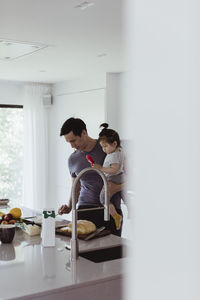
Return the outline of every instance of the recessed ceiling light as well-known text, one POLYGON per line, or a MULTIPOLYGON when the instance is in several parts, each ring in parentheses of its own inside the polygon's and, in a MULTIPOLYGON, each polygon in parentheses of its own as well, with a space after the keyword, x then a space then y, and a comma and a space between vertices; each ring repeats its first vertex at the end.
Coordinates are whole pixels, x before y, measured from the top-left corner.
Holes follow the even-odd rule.
POLYGON ((32 43, 17 41, 8 40, 0 39, 0 59, 7 60, 9 59, 10 60, 18 58, 32 53, 39 50, 43 49, 47 47, 47 45, 36 44, 32 43))
POLYGON ((94 2, 85 1, 83 2, 78 5, 74 7, 77 8, 81 8, 79 9, 83 10, 89 7, 94 5, 94 2))

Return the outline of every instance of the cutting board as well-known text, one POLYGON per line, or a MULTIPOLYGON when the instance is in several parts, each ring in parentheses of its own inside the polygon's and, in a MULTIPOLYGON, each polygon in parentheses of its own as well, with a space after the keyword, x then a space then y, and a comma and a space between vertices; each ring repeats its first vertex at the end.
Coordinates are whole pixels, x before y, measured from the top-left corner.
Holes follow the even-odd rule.
MULTIPOLYGON (((104 229, 104 230, 100 232, 97 236, 96 236, 91 239, 99 238, 110 234, 111 232, 108 230, 104 229)), ((56 231, 57 234, 62 234, 60 235, 69 236, 70 238, 71 234, 69 231, 62 231, 62 229, 57 228, 56 231)), ((89 235, 91 234, 80 234, 79 233, 78 238, 83 240, 89 235)))
MULTIPOLYGON (((64 223, 59 221, 56 225, 56 234, 59 234, 65 236, 71 236, 71 233, 68 231, 63 231, 62 228, 67 226, 66 225, 70 222, 68 221, 64 221, 65 224, 61 225, 62 223, 64 223)), ((112 233, 108 230, 105 229, 99 233, 97 233, 99 234, 91 239, 93 239, 105 236, 110 234, 112 233)), ((41 226, 41 223, 36 222, 30 219, 32 218, 29 218, 28 220, 25 217, 23 220, 24 223, 29 224, 41 226)), ((78 238, 84 240, 89 234, 80 234, 79 233, 78 238)))

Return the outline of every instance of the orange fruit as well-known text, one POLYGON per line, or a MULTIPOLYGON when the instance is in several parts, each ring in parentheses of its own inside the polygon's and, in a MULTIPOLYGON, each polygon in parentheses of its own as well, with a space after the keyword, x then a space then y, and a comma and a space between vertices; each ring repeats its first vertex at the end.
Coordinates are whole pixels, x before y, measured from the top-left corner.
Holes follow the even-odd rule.
POLYGON ((22 212, 20 208, 12 208, 9 213, 14 217, 12 218, 18 219, 16 218, 20 218, 22 214, 22 212))

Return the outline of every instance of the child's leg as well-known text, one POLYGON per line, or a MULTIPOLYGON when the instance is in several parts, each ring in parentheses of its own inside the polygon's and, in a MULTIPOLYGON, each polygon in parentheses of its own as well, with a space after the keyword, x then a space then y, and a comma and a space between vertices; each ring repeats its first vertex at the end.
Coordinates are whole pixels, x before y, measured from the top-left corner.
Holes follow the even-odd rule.
MULTIPOLYGON (((122 216, 119 214, 117 212, 114 205, 111 203, 110 202, 109 209, 110 215, 112 216, 115 222, 116 229, 119 230, 121 226, 122 216)), ((104 189, 102 189, 100 195, 100 200, 101 204, 103 204, 104 206, 105 202, 105 196, 104 189)))
POLYGON ((119 214, 117 212, 113 204, 111 202, 109 206, 110 213, 114 220, 115 221, 116 229, 119 230, 121 226, 122 216, 119 214))
POLYGON ((117 212, 114 205, 111 203, 109 205, 109 211, 112 216, 116 214, 117 212))

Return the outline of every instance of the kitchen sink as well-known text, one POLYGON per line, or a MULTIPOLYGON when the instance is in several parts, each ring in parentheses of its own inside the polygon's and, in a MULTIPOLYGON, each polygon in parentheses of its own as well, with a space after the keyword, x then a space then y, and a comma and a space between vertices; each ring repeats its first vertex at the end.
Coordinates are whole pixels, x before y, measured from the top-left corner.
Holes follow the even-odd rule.
POLYGON ((86 252, 79 253, 79 256, 83 257, 87 259, 96 263, 98 263, 112 260, 119 259, 125 257, 126 257, 126 250, 124 246, 120 245, 119 246, 109 247, 111 248, 106 248, 95 250, 93 250, 86 252))

